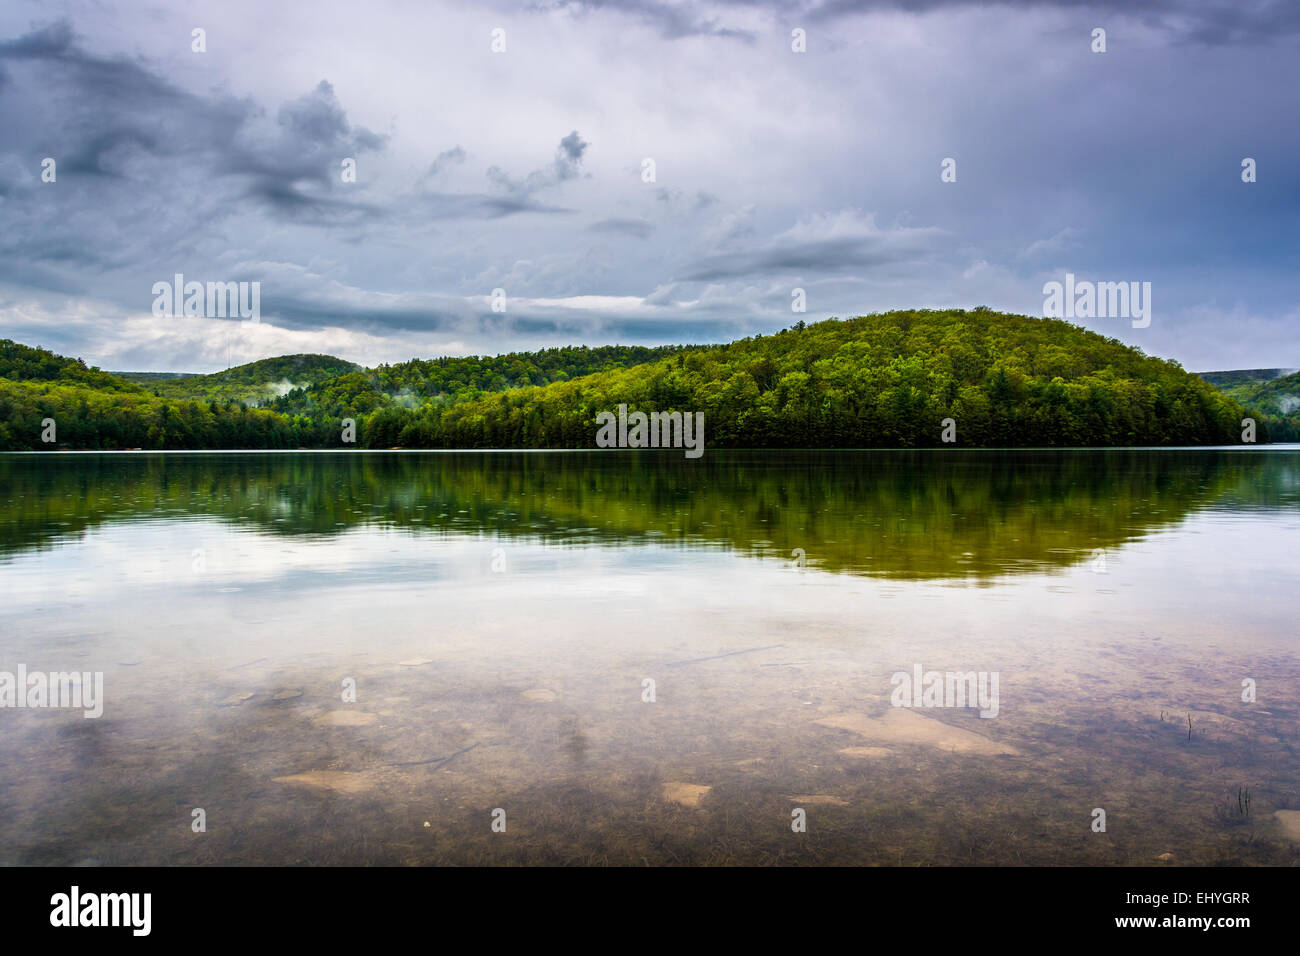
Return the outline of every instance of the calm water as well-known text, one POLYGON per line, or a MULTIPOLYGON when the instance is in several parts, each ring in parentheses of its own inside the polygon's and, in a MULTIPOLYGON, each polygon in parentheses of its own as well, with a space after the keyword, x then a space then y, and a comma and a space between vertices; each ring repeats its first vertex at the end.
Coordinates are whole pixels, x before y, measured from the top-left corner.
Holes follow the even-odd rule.
POLYGON ((1300 629, 1297 625, 1300 448, 1051 452, 708 453, 697 462, 669 453, 0 455, 0 670, 103 672, 104 716, 92 720, 71 709, 0 708, 0 864, 262 863, 616 863, 1147 864, 1166 853, 1174 864, 1300 863, 1300 629), (998 675, 997 717, 966 707, 891 707, 892 674, 922 669, 998 675), (1244 679, 1255 680, 1258 700, 1242 702, 1244 679), (808 832, 792 832, 795 809, 804 810, 808 832), (194 809, 204 810, 207 832, 193 832, 194 809), (1106 811, 1106 832, 1092 831, 1097 807, 1106 811))

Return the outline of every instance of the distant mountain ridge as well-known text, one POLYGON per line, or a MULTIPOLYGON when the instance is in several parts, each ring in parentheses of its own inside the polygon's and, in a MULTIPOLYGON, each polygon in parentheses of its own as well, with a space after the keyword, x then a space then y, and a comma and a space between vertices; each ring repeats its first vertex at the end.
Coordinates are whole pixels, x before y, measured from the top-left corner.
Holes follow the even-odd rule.
POLYGON ((178 372, 151 372, 129 371, 115 371, 109 370, 108 374, 131 381, 141 382, 147 381, 198 377, 206 373, 178 372))
POLYGON ((1214 385, 1220 387, 1264 382, 1285 376, 1298 370, 1293 368, 1276 368, 1274 369, 1251 369, 1208 371, 1195 373, 1201 378, 1214 385))

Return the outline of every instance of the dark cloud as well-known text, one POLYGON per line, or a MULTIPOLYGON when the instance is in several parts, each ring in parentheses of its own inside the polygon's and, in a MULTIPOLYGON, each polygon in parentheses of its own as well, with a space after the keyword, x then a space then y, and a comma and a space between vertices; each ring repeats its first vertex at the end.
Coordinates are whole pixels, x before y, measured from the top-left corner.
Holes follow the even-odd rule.
POLYGON ((421 179, 432 179, 451 166, 463 164, 467 157, 466 151, 458 145, 439 154, 431 164, 421 179))
POLYGON ((486 304, 476 307, 452 300, 434 300, 425 308, 406 305, 379 307, 320 301, 312 298, 268 293, 273 285, 264 281, 261 305, 263 320, 284 328, 311 329, 329 326, 380 336, 398 333, 454 333, 464 338, 503 341, 523 338, 598 343, 612 341, 662 341, 665 334, 673 335, 672 341, 724 341, 732 337, 719 331, 739 327, 734 319, 702 316, 693 320, 672 316, 659 319, 604 316, 584 310, 534 310, 512 303, 508 313, 493 313, 486 304))
POLYGON ((653 235, 655 228, 653 224, 645 220, 636 219, 610 218, 595 223, 587 228, 591 231, 624 235, 639 239, 648 239, 653 235))
MULTIPOLYGON (((1038 9, 1064 11, 1075 14, 1116 15, 1130 17, 1178 36, 1211 45, 1244 42, 1300 33, 1300 4, 1282 0, 1147 0, 1140 4, 1126 0, 1003 0, 995 5, 1010 15, 1018 11, 1038 9)), ((884 11, 896 11, 913 14, 991 6, 982 0, 833 0, 802 4, 797 14, 776 0, 757 3, 752 0, 739 0, 743 6, 770 5, 772 9, 785 12, 786 19, 801 18, 811 23, 835 21, 851 15, 884 11)))
POLYGON ((501 196, 488 194, 448 193, 422 193, 410 199, 408 207, 420 218, 431 220, 474 219, 495 219, 521 213, 556 214, 571 214, 573 209, 544 204, 526 196, 501 196))
POLYGON ((0 42, 0 58, 33 59, 64 57, 72 52, 73 34, 70 23, 64 19, 44 28, 37 29, 17 39, 0 42))
POLYGON ((863 14, 886 12, 921 14, 991 7, 1010 16, 1025 10, 1059 10, 1082 15, 1116 15, 1132 18, 1185 40, 1212 45, 1242 43, 1300 34, 1300 4, 1288 0, 1143 0, 1141 4, 1127 0, 915 0, 725 0, 712 4, 718 15, 702 13, 700 4, 662 2, 658 0, 558 0, 533 7, 540 11, 558 10, 578 14, 612 12, 628 16, 653 27, 665 38, 676 39, 699 36, 729 37, 751 43, 758 39, 752 31, 724 25, 729 13, 736 10, 761 11, 780 26, 825 25, 863 14))
POLYGON ((530 173, 523 181, 516 180, 498 166, 492 166, 485 172, 491 186, 501 192, 518 197, 525 197, 542 190, 553 187, 579 176, 584 155, 590 144, 582 139, 576 130, 560 140, 552 164, 530 173))
MULTIPOLYGON (((1155 280, 1158 315, 1139 345, 1199 367, 1238 338, 1262 355, 1294 349, 1298 131, 1287 123, 1299 60, 1291 55, 1300 3, 1034 0, 979 6, 971 0, 609 2, 553 6, 542 44, 513 43, 507 59, 443 47, 438 82, 419 80, 428 55, 413 40, 439 28, 479 30, 478 8, 460 1, 434 13, 382 0, 361 20, 321 26, 320 38, 351 57, 284 94, 275 55, 288 47, 233 10, 213 13, 214 52, 192 57, 182 13, 137 11, 114 0, 0 42, 0 322, 19 329, 61 328, 59 313, 76 317, 75 332, 170 356, 147 333, 150 284, 180 270, 201 280, 262 279, 265 321, 299 330, 365 329, 399 352, 433 329, 442 341, 512 349, 522 342, 732 339, 727 320, 788 323, 788 288, 803 286, 820 315, 956 302, 1035 311, 1046 275, 1155 280), (377 76, 411 75, 372 100, 383 130, 361 124, 353 84, 373 65, 377 76), (511 291, 510 316, 480 315, 478 299, 498 285, 511 291), (1094 57, 1086 50, 1089 29, 1107 26, 1113 55, 1094 57), (639 183, 635 164, 645 155, 662 157, 658 184, 639 183), (808 26, 814 56, 788 55, 792 27, 808 26), (940 184, 937 165, 944 155, 960 159, 960 182, 940 184), (489 151, 507 140, 534 156, 507 164, 489 151), (1259 159, 1259 183, 1240 182, 1241 157, 1259 159), (58 159, 58 184, 40 180, 44 156, 58 159), (395 27, 412 32, 412 45, 380 43, 395 27), (341 181, 342 159, 357 159, 358 182, 341 181), (116 55, 120 49, 156 51, 161 60, 116 55), (645 62, 666 79, 646 88, 645 62), (1177 318, 1203 306, 1199 324, 1177 318), (1229 44, 1208 55, 1196 42, 1229 44)), ((290 0, 296 14, 317 10, 306 0, 290 0)))
POLYGON ((346 115, 330 83, 323 79, 315 89, 298 100, 282 105, 279 112, 278 121, 287 134, 305 145, 337 145, 346 141, 350 128, 346 115))
POLYGON ((267 177, 255 182, 245 195, 258 201, 260 205, 298 223, 320 226, 345 226, 388 217, 388 211, 379 205, 317 195, 300 188, 293 181, 285 181, 275 177, 267 177))
POLYGON ((717 18, 700 16, 689 3, 670 3, 659 0, 555 0, 555 2, 537 4, 534 10, 557 11, 580 14, 596 11, 612 11, 627 15, 655 29, 665 38, 674 39, 697 36, 706 36, 735 39, 751 44, 756 40, 754 32, 720 25, 717 18))
POLYGON ((851 272, 898 263, 914 261, 929 254, 925 242, 914 236, 897 237, 887 233, 876 236, 857 236, 782 243, 760 249, 725 253, 701 258, 697 267, 681 277, 685 281, 712 281, 756 275, 774 276, 795 273, 833 274, 851 272))
POLYGON ((310 93, 281 106, 277 116, 279 139, 243 138, 244 147, 232 150, 225 160, 224 170, 249 176, 253 181, 245 194, 262 202, 267 209, 296 221, 323 225, 342 224, 382 217, 386 211, 376 205, 363 203, 351 198, 341 176, 342 159, 356 160, 364 153, 383 149, 387 139, 363 128, 352 126, 331 84, 323 79, 310 93))
POLYGON ((488 218, 492 218, 521 213, 569 214, 576 210, 545 204, 526 198, 486 196, 482 197, 469 197, 479 200, 469 208, 484 210, 488 218))
MULTIPOLYGON (((0 60, 13 62, 30 61, 60 68, 72 77, 77 87, 88 96, 91 102, 129 101, 129 108, 155 107, 197 102, 194 98, 150 71, 142 63, 123 57, 101 57, 88 52, 79 46, 70 22, 62 20, 10 41, 0 42, 0 60)), ((80 105, 87 105, 87 100, 76 100, 80 105)))
POLYGON ((132 152, 157 153, 157 142, 154 136, 138 129, 126 128, 103 132, 83 143, 80 149, 65 158, 60 168, 61 173, 83 174, 102 176, 121 176, 132 152))
MULTIPOLYGON (((577 177, 588 145, 575 131, 560 141, 553 163, 503 194, 392 193, 385 200, 341 179, 341 162, 387 149, 387 137, 351 123, 333 85, 327 79, 273 111, 273 123, 255 102, 222 94, 195 95, 185 91, 144 60, 93 53, 66 20, 0 42, 0 69, 9 80, 0 89, 0 124, 8 138, 1 149, 13 158, 0 163, 0 195, 8 228, 0 237, 0 252, 13 267, 11 276, 32 287, 63 290, 89 286, 76 270, 106 270, 141 259, 162 263, 220 235, 224 221, 238 219, 334 230, 349 229, 354 240, 378 222, 419 230, 427 222, 451 219, 494 220, 518 214, 560 215, 572 211, 534 198, 540 188, 577 177), (44 184, 24 164, 29 156, 51 156, 57 161, 58 185, 44 184), (34 81, 21 88, 39 90, 40 99, 22 97, 11 79, 19 73, 34 81), (55 110, 58 122, 46 122, 45 113, 55 110), (140 229, 146 209, 151 217, 147 229, 140 229)), ((465 150, 457 146, 439 155, 426 176, 466 160, 465 150)))
MULTIPOLYGON (((250 101, 218 96, 202 98, 181 90, 140 62, 94 55, 83 50, 68 23, 63 21, 0 44, 0 61, 31 64, 55 100, 65 105, 52 140, 38 146, 59 161, 59 175, 119 178, 125 182, 137 177, 136 189, 154 194, 167 191, 170 185, 155 178, 169 168, 178 178, 193 170, 207 170, 213 177, 232 176, 247 180, 241 194, 260 200, 269 211, 293 218, 310 211, 317 219, 330 218, 330 204, 336 203, 338 216, 356 216, 356 204, 329 196, 340 156, 383 147, 383 139, 367 130, 351 127, 330 83, 322 81, 311 93, 280 108, 278 137, 267 137, 252 127, 261 113, 250 101), (184 158, 184 166, 163 167, 148 161, 184 158), (303 191, 308 182, 317 189, 314 195, 303 191), (136 163, 145 171, 133 178, 136 163)), ((6 102, 0 109, 0 119, 17 106, 6 102)))
POLYGON ((268 286, 264 283, 261 307, 263 318, 281 327, 293 329, 312 329, 329 326, 376 335, 385 335, 395 333, 440 331, 460 327, 468 316, 450 309, 402 307, 361 307, 343 303, 329 302, 267 293, 268 286))
POLYGON ((582 140, 576 130, 561 139, 558 151, 563 156, 557 156, 557 164, 562 163, 564 168, 572 171, 570 175, 576 175, 576 167, 580 163, 584 153, 590 144, 582 140))
POLYGON ((711 193, 703 191, 698 191, 692 196, 679 189, 669 189, 665 187, 659 187, 653 193, 655 200, 665 206, 669 214, 674 216, 695 214, 703 211, 720 202, 719 197, 711 193))

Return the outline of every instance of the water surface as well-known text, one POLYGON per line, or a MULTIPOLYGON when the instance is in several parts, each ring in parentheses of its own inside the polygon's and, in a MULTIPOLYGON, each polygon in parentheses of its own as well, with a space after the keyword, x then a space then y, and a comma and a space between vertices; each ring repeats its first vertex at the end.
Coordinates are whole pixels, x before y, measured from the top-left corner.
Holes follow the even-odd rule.
POLYGON ((1296 532, 1300 525, 1300 449, 845 452, 709 452, 700 460, 650 452, 542 453, 39 454, 0 456, 0 669, 103 671, 106 702, 99 720, 68 710, 0 709, 0 862, 12 864, 257 863, 660 863, 1099 864, 1300 862, 1285 825, 1300 808, 1296 532), (893 708, 891 675, 923 669, 999 674, 998 716, 983 720, 973 708, 893 708), (804 809, 808 832, 791 832, 794 809, 804 809), (193 809, 205 810, 207 832, 193 832, 193 809), (1242 701, 1245 679, 1256 681, 1258 700, 1242 701), (1093 832, 1096 808, 1106 810, 1106 832, 1093 832))

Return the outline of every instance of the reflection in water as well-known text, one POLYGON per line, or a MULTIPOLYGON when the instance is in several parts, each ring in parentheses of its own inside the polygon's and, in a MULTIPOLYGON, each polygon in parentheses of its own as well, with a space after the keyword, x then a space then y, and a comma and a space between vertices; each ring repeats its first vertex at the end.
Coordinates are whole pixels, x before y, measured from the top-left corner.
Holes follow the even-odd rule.
POLYGON ((698 461, 641 453, 0 455, 0 668, 104 671, 105 716, 91 721, 64 710, 0 711, 0 863, 1035 863, 1147 864, 1167 852, 1179 863, 1300 863, 1280 824, 1300 803, 1295 731, 1300 683, 1292 609, 1295 531, 1300 529, 1300 453, 1276 449, 1211 451, 710 453, 698 461), (891 674, 914 669, 999 673, 1000 704, 992 720, 966 708, 893 709, 891 674), (790 830, 793 808, 807 810, 808 833, 790 830), (208 833, 191 831, 195 807, 207 811, 208 833), (1096 807, 1107 809, 1107 833, 1091 830, 1096 807), (506 834, 491 831, 494 808, 508 814, 506 834), (1258 683, 1258 701, 1241 701, 1244 678, 1258 683), (1249 814, 1235 800, 1244 786, 1253 794, 1249 814))
POLYGON ((1229 494, 1234 508, 1294 506, 1300 498, 1295 456, 1224 450, 1102 450, 1069 452, 716 452, 699 461, 643 453, 223 454, 0 456, 0 487, 4 488, 0 553, 43 546, 104 522, 143 517, 210 516, 284 535, 338 535, 355 526, 392 527, 430 533, 482 533, 575 545, 658 542, 720 545, 746 555, 789 558, 800 547, 816 567, 908 579, 981 576, 1070 564, 1181 520, 1229 494))

